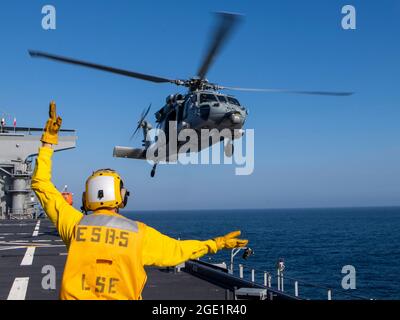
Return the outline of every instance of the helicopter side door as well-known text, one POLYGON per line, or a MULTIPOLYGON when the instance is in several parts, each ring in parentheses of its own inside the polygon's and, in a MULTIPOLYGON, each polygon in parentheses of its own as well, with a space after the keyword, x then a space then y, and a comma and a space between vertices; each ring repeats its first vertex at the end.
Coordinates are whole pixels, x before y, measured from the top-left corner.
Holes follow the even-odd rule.
POLYGON ((198 94, 196 93, 192 93, 188 99, 186 101, 184 107, 183 118, 181 119, 187 123, 189 127, 194 129, 198 126, 199 118, 198 98, 198 94))

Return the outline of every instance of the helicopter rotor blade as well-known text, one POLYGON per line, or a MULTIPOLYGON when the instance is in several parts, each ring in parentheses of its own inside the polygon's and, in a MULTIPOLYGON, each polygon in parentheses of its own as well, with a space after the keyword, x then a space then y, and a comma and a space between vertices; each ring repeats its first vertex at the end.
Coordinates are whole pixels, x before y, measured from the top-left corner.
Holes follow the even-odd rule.
POLYGON ((171 83, 179 85, 182 81, 178 80, 174 80, 156 76, 149 75, 121 69, 106 66, 89 62, 74 59, 66 57, 60 56, 38 51, 29 50, 30 56, 34 58, 43 58, 60 62, 81 66, 99 70, 129 77, 157 83, 171 83))
POLYGON ((219 12, 217 15, 219 22, 217 29, 214 33, 213 37, 210 43, 209 47, 202 64, 199 69, 197 74, 200 79, 204 79, 213 62, 221 49, 226 42, 233 30, 237 23, 239 19, 240 15, 236 14, 219 12))
POLYGON ((140 126, 138 126, 131 136, 130 139, 131 142, 136 135, 140 128, 140 126))
POLYGON ((130 138, 130 141, 134 138, 141 127, 143 122, 149 113, 152 105, 151 103, 148 108, 143 110, 137 127, 133 133, 130 138))
POLYGON ((294 90, 278 89, 268 89, 248 88, 232 87, 218 86, 219 91, 220 90, 231 90, 235 91, 254 92, 278 93, 298 94, 307 95, 312 95, 333 96, 350 96, 354 94, 354 92, 341 92, 319 91, 298 91, 294 90))
POLYGON ((152 105, 151 103, 142 117, 143 120, 146 118, 150 111, 152 106, 152 105))

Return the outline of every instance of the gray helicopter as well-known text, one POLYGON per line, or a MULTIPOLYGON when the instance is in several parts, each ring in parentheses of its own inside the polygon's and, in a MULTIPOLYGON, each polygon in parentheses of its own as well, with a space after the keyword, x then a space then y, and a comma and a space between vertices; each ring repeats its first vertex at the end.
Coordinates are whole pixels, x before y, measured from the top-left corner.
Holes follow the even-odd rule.
MULTIPOLYGON (((187 80, 165 78, 101 65, 38 51, 28 51, 31 57, 47 59, 95 69, 155 83, 168 83, 189 88, 185 94, 179 93, 167 96, 165 105, 155 114, 157 127, 167 134, 166 140, 161 147, 170 150, 168 146, 172 141, 168 135, 171 123, 176 125, 177 135, 183 129, 192 129, 199 133, 204 129, 219 131, 226 129, 232 131, 232 137, 229 141, 210 139, 211 143, 197 142, 190 148, 190 152, 200 152, 204 146, 209 147, 213 144, 224 141, 224 151, 226 156, 233 156, 233 140, 241 138, 243 134, 243 128, 249 111, 233 96, 221 92, 225 90, 255 92, 284 93, 331 96, 348 96, 354 94, 350 92, 300 91, 277 89, 259 89, 221 86, 210 82, 205 78, 216 57, 238 23, 242 16, 230 13, 217 13, 217 24, 205 56, 196 76, 187 80)), ((148 160, 148 150, 156 145, 148 140, 148 132, 154 127, 146 120, 151 108, 151 104, 142 114, 131 140, 141 128, 144 136, 142 148, 136 148, 115 146, 114 151, 114 157, 148 160)), ((173 141, 178 146, 175 153, 166 153, 164 158, 157 157, 151 171, 151 177, 155 176, 156 168, 159 162, 169 162, 176 158, 180 146, 187 142, 173 141)))

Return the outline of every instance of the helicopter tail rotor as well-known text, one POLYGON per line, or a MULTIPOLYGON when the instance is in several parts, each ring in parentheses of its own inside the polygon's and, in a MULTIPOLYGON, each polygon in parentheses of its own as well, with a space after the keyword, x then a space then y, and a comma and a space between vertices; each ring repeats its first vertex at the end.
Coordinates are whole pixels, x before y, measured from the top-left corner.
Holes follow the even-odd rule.
MULTIPOLYGON (((151 128, 151 126, 145 119, 149 113, 151 109, 152 104, 150 104, 148 108, 143 110, 143 111, 138 122, 138 124, 135 130, 131 136, 130 140, 134 140, 133 139, 139 131, 141 128, 147 131, 147 130, 151 128)), ((146 138, 145 136, 144 138, 146 138)))

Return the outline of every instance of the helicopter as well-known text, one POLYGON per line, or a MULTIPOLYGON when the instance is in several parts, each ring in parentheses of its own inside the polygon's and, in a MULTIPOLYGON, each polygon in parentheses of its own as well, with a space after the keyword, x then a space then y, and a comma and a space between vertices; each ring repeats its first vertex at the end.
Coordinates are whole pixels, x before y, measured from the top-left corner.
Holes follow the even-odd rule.
MULTIPOLYGON (((218 12, 217 17, 217 24, 210 39, 207 51, 197 72, 197 76, 187 79, 171 79, 107 66, 38 51, 29 50, 30 56, 34 58, 43 58, 74 65, 86 67, 159 84, 166 83, 186 87, 188 92, 172 94, 167 97, 165 105, 155 113, 157 128, 168 134, 161 147, 170 150, 168 146, 172 141, 168 135, 171 123, 175 123, 177 132, 186 129, 192 129, 198 132, 204 129, 228 130, 232 132, 232 137, 225 142, 223 137, 219 140, 211 139, 212 143, 204 143, 200 141, 190 148, 189 152, 200 152, 203 148, 207 148, 216 143, 224 142, 224 152, 226 156, 231 157, 233 153, 233 140, 243 137, 243 130, 249 111, 235 96, 222 92, 227 90, 232 91, 237 91, 298 94, 332 96, 351 96, 353 92, 302 91, 279 89, 265 89, 222 86, 208 81, 206 76, 217 56, 243 16, 238 14, 223 12, 218 12)), ((144 138, 142 148, 137 148, 116 146, 113 153, 114 157, 146 160, 149 149, 155 146, 148 138, 148 133, 153 127, 146 119, 151 109, 151 105, 143 111, 131 139, 142 129, 144 138)), ((161 162, 169 162, 176 159, 179 148, 173 153, 165 154, 164 158, 158 158, 154 162, 151 172, 151 177, 155 176, 157 165, 161 162)), ((178 141, 177 146, 185 144, 178 141)))

